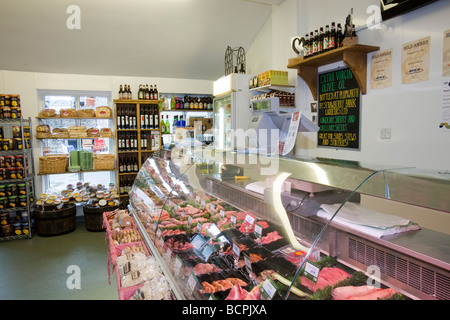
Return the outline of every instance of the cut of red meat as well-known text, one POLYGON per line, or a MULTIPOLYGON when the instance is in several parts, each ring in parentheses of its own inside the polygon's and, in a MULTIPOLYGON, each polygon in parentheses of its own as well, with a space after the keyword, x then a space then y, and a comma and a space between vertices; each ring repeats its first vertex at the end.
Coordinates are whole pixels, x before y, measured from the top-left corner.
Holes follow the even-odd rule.
POLYGON ((246 300, 260 300, 260 294, 261 294, 260 290, 258 286, 255 286, 250 292, 245 299, 246 300))
POLYGON ((350 297, 349 300, 376 300, 380 299, 389 298, 396 293, 396 291, 390 288, 386 289, 381 289, 368 294, 363 296, 350 297))
POLYGON ((335 300, 347 300, 352 297, 363 296, 367 295, 376 291, 380 290, 382 290, 373 286, 369 286, 365 285, 367 286, 361 286, 357 287, 353 286, 347 286, 334 288, 332 292, 332 299, 335 300))
POLYGON ((231 290, 229 294, 225 300, 245 300, 249 294, 246 290, 242 288, 237 284, 235 284, 231 290))
POLYGON ((324 268, 320 270, 318 279, 317 280, 317 284, 303 276, 300 283, 309 289, 314 292, 319 289, 323 289, 328 286, 332 286, 340 281, 352 277, 348 273, 341 269, 336 267, 329 268, 324 268))

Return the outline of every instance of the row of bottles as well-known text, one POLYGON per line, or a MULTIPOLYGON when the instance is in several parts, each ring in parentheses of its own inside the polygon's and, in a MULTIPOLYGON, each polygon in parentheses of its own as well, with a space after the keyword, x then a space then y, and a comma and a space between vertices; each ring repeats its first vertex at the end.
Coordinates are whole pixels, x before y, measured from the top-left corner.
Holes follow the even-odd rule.
POLYGON ((136 155, 119 155, 119 173, 136 173, 139 171, 138 156, 136 155))
POLYGON ((354 25, 351 31, 347 31, 343 32, 341 24, 339 22, 336 27, 335 22, 331 22, 331 29, 328 24, 325 28, 316 29, 315 31, 305 35, 305 41, 303 49, 304 51, 304 58, 315 56, 322 53, 337 49, 343 46, 343 40, 345 37, 356 36, 354 25))
POLYGON ((194 110, 212 110, 213 108, 213 98, 211 97, 193 97, 185 96, 184 98, 174 97, 174 95, 172 95, 170 107, 171 110, 187 110, 185 109, 194 110))
POLYGON ((119 152, 132 151, 138 151, 138 133, 136 132, 118 132, 118 150, 119 152))
POLYGON ((141 105, 140 110, 141 121, 140 122, 140 128, 143 129, 159 129, 159 119, 158 106, 156 105, 141 105))
POLYGON ((141 132, 140 143, 140 150, 138 144, 138 132, 118 132, 118 151, 121 152, 144 151, 149 151, 158 150, 160 147, 160 136, 158 132, 147 131, 149 132, 141 132))
POLYGON ((148 85, 139 85, 138 98, 138 100, 158 100, 159 98, 159 96, 156 84, 155 84, 153 89, 153 85, 150 86, 150 90, 148 85))
POLYGON ((172 125, 169 120, 169 114, 168 116, 167 114, 165 122, 163 117, 162 115, 161 126, 161 132, 162 134, 166 134, 175 133, 176 128, 182 128, 186 127, 186 122, 181 115, 179 119, 178 116, 174 116, 174 121, 173 119, 172 125))
MULTIPOLYGON (((138 120, 136 106, 135 104, 121 104, 117 106, 117 128, 120 130, 124 130, 128 129, 135 130, 138 128, 138 120)), ((158 105, 142 105, 140 115, 140 125, 139 123, 141 129, 159 129, 159 120, 158 105)))
POLYGON ((140 150, 143 151, 149 151, 158 150, 160 147, 160 137, 159 133, 151 132, 141 132, 141 141, 140 150))
POLYGON ((128 129, 137 129, 137 114, 136 105, 134 104, 120 104, 117 108, 117 127, 119 130, 128 129))
POLYGON ((125 84, 124 86, 120 85, 119 92, 118 91, 119 99, 120 100, 132 100, 132 93, 130 87, 130 85, 125 84))
POLYGON ((126 175, 127 176, 123 176, 119 177, 119 191, 120 195, 125 195, 129 194, 131 190, 135 180, 134 176, 130 176, 126 175))

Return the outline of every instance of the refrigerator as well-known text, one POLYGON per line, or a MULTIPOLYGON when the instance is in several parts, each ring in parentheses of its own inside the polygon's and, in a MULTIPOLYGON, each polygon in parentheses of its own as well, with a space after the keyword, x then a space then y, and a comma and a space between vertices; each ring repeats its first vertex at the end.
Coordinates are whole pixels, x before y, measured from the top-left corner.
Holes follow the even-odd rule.
POLYGON ((234 131, 238 129, 247 130, 251 119, 252 111, 250 107, 250 102, 251 94, 249 88, 250 79, 254 77, 250 75, 234 73, 221 78, 214 82, 214 107, 213 111, 214 123, 214 145, 215 149, 224 150, 229 150, 233 149, 234 131))

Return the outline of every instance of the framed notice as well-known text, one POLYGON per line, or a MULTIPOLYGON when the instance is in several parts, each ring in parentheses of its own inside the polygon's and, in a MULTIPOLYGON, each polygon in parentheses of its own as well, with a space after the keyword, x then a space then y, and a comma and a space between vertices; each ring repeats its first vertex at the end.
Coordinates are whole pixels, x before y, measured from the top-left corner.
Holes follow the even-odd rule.
POLYGON ((425 81, 429 79, 430 64, 430 37, 426 37, 403 45, 402 48, 402 84, 407 84, 425 81))
POLYGON ((373 54, 370 59, 371 70, 370 75, 371 89, 378 89, 390 87, 392 86, 392 60, 393 50, 389 48, 388 50, 380 51, 373 54))
POLYGON ((320 73, 318 81, 319 94, 318 105, 318 124, 320 128, 318 135, 318 146, 322 147, 357 150, 360 150, 360 106, 361 96, 359 87, 357 81, 352 72, 349 68, 343 68, 328 72, 320 73))
POLYGON ((445 31, 444 32, 443 51, 443 77, 450 77, 450 29, 445 31))

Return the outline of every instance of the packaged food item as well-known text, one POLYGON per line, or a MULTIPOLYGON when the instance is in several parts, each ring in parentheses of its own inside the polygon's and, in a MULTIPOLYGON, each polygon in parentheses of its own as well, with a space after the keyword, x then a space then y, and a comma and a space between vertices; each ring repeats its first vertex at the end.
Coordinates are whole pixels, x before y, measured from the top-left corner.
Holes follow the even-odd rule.
POLYGON ((42 110, 39 112, 39 116, 45 118, 55 117, 56 115, 56 110, 49 108, 51 109, 46 109, 42 110))
POLYGON ((6 169, 6 173, 7 179, 17 179, 16 168, 14 167, 10 168, 8 168, 6 169))
POLYGON ((100 137, 100 132, 98 128, 91 128, 87 130, 87 136, 90 137, 100 137))
POLYGON ((23 148, 23 143, 22 138, 14 138, 13 141, 13 150, 22 150, 23 148))
POLYGON ((95 110, 93 109, 81 109, 76 111, 77 117, 82 118, 94 118, 95 116, 95 110))
POLYGON ((11 196, 9 197, 8 198, 8 207, 11 208, 15 208, 17 207, 17 203, 18 201, 17 196, 11 196))
POLYGON ((60 112, 60 117, 63 118, 75 118, 77 116, 76 113, 76 109, 72 108, 68 109, 61 109, 60 112))
POLYGON ((24 235, 28 235, 29 233, 29 223, 22 223, 22 232, 24 235))
POLYGON ((6 186, 4 185, 0 185, 0 197, 2 197, 6 196, 6 186))
POLYGON ((6 178, 6 169, 4 168, 0 168, 0 181, 3 180, 7 179, 6 178))
POLYGON ((5 156, 5 166, 3 167, 8 168, 15 167, 15 156, 5 156))
POLYGON ((3 139, 2 142, 2 148, 5 152, 6 151, 12 150, 13 146, 13 140, 11 139, 3 139))
MULTIPOLYGON (((16 155, 15 158, 15 167, 23 167, 24 164, 23 159, 24 159, 23 155, 16 155)), ((0 161, 1 163, 1 159, 0 161)))
POLYGON ((12 226, 11 224, 7 224, 5 225, 1 225, 1 236, 4 237, 8 237, 12 235, 12 226))
POLYGON ((11 220, 10 222, 10 214, 7 212, 3 213, 0 213, 0 225, 5 225, 10 224, 11 220))
POLYGON ((6 187, 6 196, 17 196, 17 185, 15 184, 8 184, 6 187))
POLYGON ((101 107, 97 107, 95 111, 95 116, 101 118, 107 118, 112 117, 112 112, 110 108, 106 106, 99 106, 101 107))
POLYGON ((27 197, 26 195, 22 195, 18 197, 18 206, 21 207, 26 207, 27 205, 27 197))
POLYGON ((21 222, 17 222, 13 224, 13 231, 14 235, 21 235, 22 233, 22 224, 21 222))

